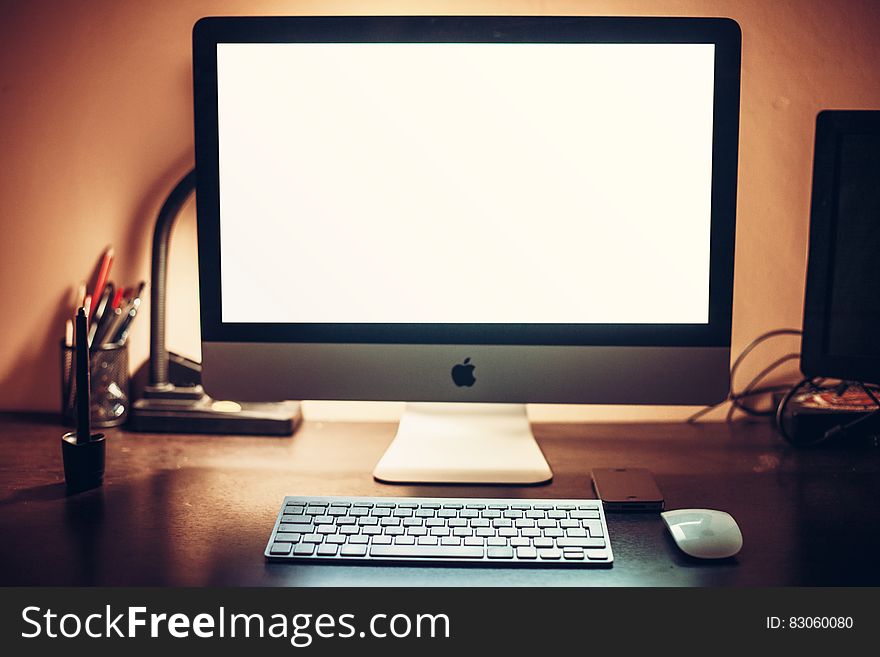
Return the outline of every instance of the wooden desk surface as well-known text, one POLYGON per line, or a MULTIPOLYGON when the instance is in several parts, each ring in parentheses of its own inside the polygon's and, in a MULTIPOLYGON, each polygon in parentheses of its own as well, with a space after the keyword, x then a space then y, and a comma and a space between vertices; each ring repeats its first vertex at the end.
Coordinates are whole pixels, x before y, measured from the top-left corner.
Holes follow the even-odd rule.
POLYGON ((0 585, 419 585, 697 586, 880 585, 880 450, 868 448, 796 450, 786 445, 763 424, 537 425, 533 429, 556 476, 550 484, 532 487, 448 486, 399 486, 377 483, 369 473, 396 432, 393 424, 347 423, 307 423, 291 438, 165 435, 109 431, 105 486, 76 496, 65 496, 59 442, 63 430, 51 416, 0 415, 0 585), (739 521, 745 544, 738 557, 719 563, 700 562, 679 553, 657 514, 608 515, 616 562, 609 570, 297 565, 265 563, 262 553, 283 496, 301 494, 534 497, 539 498, 593 497, 588 471, 600 467, 646 467, 654 471, 670 508, 705 507, 727 510, 739 521))

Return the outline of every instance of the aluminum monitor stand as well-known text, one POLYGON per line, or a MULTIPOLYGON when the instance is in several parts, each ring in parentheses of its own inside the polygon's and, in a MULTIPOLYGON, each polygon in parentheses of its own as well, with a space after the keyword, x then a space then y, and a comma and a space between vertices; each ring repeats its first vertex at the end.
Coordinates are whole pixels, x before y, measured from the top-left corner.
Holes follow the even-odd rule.
POLYGON ((399 425, 397 435, 375 468, 373 474, 377 480, 390 483, 446 483, 535 484, 552 480, 552 472, 533 436, 524 404, 496 404, 408 403, 399 425))

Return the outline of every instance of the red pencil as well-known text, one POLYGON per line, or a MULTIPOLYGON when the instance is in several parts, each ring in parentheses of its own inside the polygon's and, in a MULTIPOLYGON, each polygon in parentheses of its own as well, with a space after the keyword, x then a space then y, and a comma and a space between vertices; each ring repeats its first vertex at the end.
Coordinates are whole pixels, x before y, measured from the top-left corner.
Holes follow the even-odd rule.
POLYGON ((115 294, 111 302, 110 309, 114 310, 119 307, 125 291, 125 288, 121 287, 117 289, 115 294))
MULTIPOLYGON (((99 299, 107 282, 114 255, 114 251, 112 247, 108 246, 103 255, 97 278, 96 283, 91 296, 95 300, 99 299)), ((89 319, 91 319, 95 309, 94 307, 88 309, 89 319)), ((97 306, 96 302, 93 306, 97 306)))

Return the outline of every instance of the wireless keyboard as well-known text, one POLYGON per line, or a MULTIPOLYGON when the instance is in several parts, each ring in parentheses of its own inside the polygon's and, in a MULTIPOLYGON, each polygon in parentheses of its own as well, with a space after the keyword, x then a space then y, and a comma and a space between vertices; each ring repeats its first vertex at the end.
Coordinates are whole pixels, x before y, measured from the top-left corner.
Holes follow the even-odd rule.
POLYGON ((487 499, 451 498, 285 497, 264 554, 271 561, 298 561, 316 563, 429 563, 497 565, 524 567, 545 565, 590 567, 611 565, 613 558, 602 503, 596 500, 487 499))

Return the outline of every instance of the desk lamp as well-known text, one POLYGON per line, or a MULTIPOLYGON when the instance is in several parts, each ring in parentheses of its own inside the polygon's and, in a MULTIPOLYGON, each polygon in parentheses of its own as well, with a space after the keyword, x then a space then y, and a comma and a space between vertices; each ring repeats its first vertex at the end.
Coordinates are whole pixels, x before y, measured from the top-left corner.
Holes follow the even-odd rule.
POLYGON ((166 348, 166 293, 167 265, 171 232, 180 210, 196 187, 196 172, 193 168, 180 180, 166 199, 157 217, 152 243, 149 383, 145 387, 142 397, 133 406, 128 426, 137 431, 159 432, 280 435, 291 435, 301 420, 300 402, 296 401, 265 403, 242 403, 225 400, 214 400, 206 394, 201 384, 201 367, 199 363, 174 355, 173 360, 166 348), (172 381, 171 364, 176 367, 176 382, 172 381))

